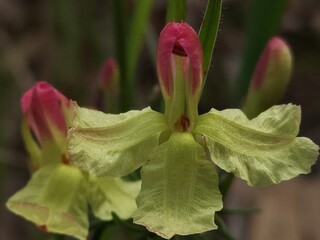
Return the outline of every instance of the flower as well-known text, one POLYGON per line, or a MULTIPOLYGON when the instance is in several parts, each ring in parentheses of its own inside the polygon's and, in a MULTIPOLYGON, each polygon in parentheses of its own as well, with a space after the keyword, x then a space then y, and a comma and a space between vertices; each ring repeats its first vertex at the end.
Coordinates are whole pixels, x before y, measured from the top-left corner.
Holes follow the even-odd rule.
POLYGON ((197 107, 203 82, 201 45, 195 32, 188 24, 171 22, 161 32, 158 46, 157 61, 157 69, 163 96, 165 101, 165 114, 158 113, 150 108, 146 108, 140 111, 131 111, 118 115, 108 114, 80 107, 73 103, 74 115, 71 121, 71 128, 68 133, 68 151, 74 164, 84 171, 99 176, 124 176, 141 167, 142 188, 137 198, 137 209, 133 216, 134 222, 145 226, 151 231, 167 239, 176 234, 183 235, 198 233, 217 228, 214 222, 214 213, 222 208, 222 198, 218 188, 217 166, 247 181, 249 185, 266 186, 290 179, 300 174, 310 173, 310 166, 317 160, 318 148, 309 138, 297 137, 300 121, 300 107, 291 104, 272 107, 250 121, 239 109, 231 109, 220 111, 213 109, 206 114, 198 115, 197 107))
POLYGON ((86 239, 88 232, 88 205, 90 205, 94 214, 104 220, 112 220, 111 212, 115 213, 121 218, 128 219, 136 208, 134 199, 140 188, 140 182, 126 182, 120 179, 106 177, 98 178, 84 173, 70 162, 67 151, 67 136, 69 108, 70 104, 69 100, 49 84, 45 82, 38 82, 21 97, 21 105, 24 116, 23 125, 23 133, 26 147, 30 155, 32 169, 32 177, 25 187, 12 196, 6 204, 9 210, 35 223, 40 229, 51 232, 70 235, 80 239, 86 239))

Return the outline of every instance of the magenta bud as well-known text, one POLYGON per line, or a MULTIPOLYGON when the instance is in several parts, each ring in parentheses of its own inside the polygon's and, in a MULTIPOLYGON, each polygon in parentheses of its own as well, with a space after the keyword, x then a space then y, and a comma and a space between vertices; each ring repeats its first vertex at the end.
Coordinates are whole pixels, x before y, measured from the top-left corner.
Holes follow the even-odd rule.
POLYGON ((183 22, 181 23, 169 22, 161 32, 158 44, 157 57, 157 67, 158 77, 163 91, 169 96, 173 94, 174 88, 174 82, 175 77, 174 75, 176 71, 174 62, 172 60, 173 57, 178 56, 185 58, 183 61, 183 71, 185 76, 186 86, 193 95, 200 86, 201 88, 203 71, 203 56, 201 44, 197 34, 188 24, 183 22))
POLYGON ((280 72, 282 70, 286 71, 291 62, 291 56, 290 51, 285 41, 282 39, 278 37, 274 37, 270 39, 263 52, 256 67, 252 80, 252 85, 255 89, 259 89, 263 84, 263 82, 268 80, 267 76, 268 72, 268 68, 272 64, 280 64, 280 66, 278 66, 280 72))
POLYGON ((251 80, 250 86, 246 101, 243 109, 250 118, 257 116, 261 112, 278 103, 285 91, 291 75, 292 67, 292 55, 288 45, 284 40, 279 37, 274 37, 269 40, 261 55, 251 80))
POLYGON ((94 104, 96 108, 110 113, 116 113, 119 111, 118 107, 119 97, 119 87, 120 73, 118 64, 115 59, 109 58, 103 64, 100 71, 98 78, 98 88, 95 93, 94 100, 94 104))
POLYGON ((117 63, 114 59, 110 58, 103 63, 99 77, 99 84, 101 88, 113 89, 116 87, 117 87, 119 75, 119 67, 117 63))
POLYGON ((66 138, 67 130, 67 123, 64 108, 66 109, 69 105, 69 100, 63 95, 49 84, 46 82, 38 82, 22 96, 21 101, 21 105, 22 111, 25 115, 27 119, 28 124, 34 133, 37 139, 40 143, 40 145, 47 140, 53 141, 57 141, 56 137, 61 135, 66 138))

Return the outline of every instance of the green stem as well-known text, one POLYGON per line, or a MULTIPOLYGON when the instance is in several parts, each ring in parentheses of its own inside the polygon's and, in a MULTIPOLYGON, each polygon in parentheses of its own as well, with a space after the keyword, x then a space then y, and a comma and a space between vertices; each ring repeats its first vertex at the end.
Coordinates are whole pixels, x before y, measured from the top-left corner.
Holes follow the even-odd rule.
POLYGON ((217 231, 227 240, 234 240, 234 238, 229 231, 226 225, 221 217, 216 214, 215 215, 215 221, 218 227, 218 230, 217 231))
POLYGON ((230 189, 234 179, 234 175, 231 173, 225 173, 226 175, 222 181, 221 182, 220 187, 219 185, 220 191, 221 193, 224 198, 226 197, 230 189))
POLYGON ((221 212, 223 214, 234 214, 247 215, 259 212, 262 210, 259 208, 223 208, 221 212))
POLYGON ((171 21, 180 22, 184 20, 186 15, 186 0, 168 0, 167 3, 167 8, 166 21, 167 23, 171 21))
POLYGON ((203 73, 204 71, 202 90, 205 84, 207 74, 211 64, 213 52, 219 28, 222 6, 222 0, 208 0, 204 17, 203 18, 201 26, 198 34, 203 48, 204 57, 203 68, 203 73))
POLYGON ((127 36, 125 32, 127 28, 126 21, 127 12, 125 6, 125 0, 113 0, 114 15, 113 16, 116 47, 116 53, 121 75, 120 80, 120 105, 121 111, 125 111, 130 109, 133 101, 133 96, 132 85, 128 82, 127 61, 127 57, 126 59, 127 53, 126 40, 127 36))

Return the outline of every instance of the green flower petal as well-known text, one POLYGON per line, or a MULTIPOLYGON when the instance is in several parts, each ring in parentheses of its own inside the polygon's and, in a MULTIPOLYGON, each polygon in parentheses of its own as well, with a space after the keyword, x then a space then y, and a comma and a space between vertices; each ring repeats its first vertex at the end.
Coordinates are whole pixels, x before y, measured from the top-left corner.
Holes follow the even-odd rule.
POLYGON ((81 171, 76 168, 62 164, 53 164, 39 169, 32 177, 26 186, 9 199, 6 206, 13 212, 33 222, 42 229, 52 232, 70 235, 82 240, 86 239, 88 232, 87 205, 86 199, 87 195, 86 191, 87 187, 85 179, 81 171))
POLYGON ((132 214, 136 209, 135 197, 137 196, 140 190, 141 181, 132 182, 128 182, 121 179, 105 177, 97 178, 92 176, 90 177, 89 198, 89 202, 92 208, 94 214, 99 218, 105 220, 111 220, 112 218, 111 212, 115 213, 122 219, 126 219, 130 218, 132 214))
POLYGON ((158 139, 161 132, 168 129, 163 115, 154 111, 150 108, 146 108, 141 111, 130 111, 126 113, 118 115, 106 114, 96 111, 74 106, 75 113, 71 128, 68 135, 68 149, 72 162, 83 170, 97 176, 123 176, 132 172, 138 168, 145 162, 152 151, 158 144, 158 139))
POLYGON ((250 121, 246 117, 240 110, 228 110, 220 112, 214 109, 198 118, 194 132, 195 133, 203 134, 207 140, 207 145, 211 154, 212 160, 221 168, 228 172, 232 172, 237 176, 247 181, 249 185, 263 186, 278 183, 284 180, 288 180, 300 174, 305 174, 310 172, 311 165, 315 164, 318 154, 318 146, 313 143, 310 139, 301 137, 296 137, 299 129, 300 119, 300 107, 291 104, 275 106, 269 109, 250 121))
POLYGON ((169 239, 175 234, 186 235, 202 232, 217 228, 214 222, 214 213, 222 208, 222 204, 221 195, 218 189, 218 178, 212 162, 205 158, 205 154, 204 150, 200 145, 196 143, 193 137, 190 133, 173 133, 168 141, 160 145, 155 151, 151 158, 149 163, 142 167, 142 189, 137 198, 138 209, 133 216, 135 223, 146 226, 148 230, 154 232, 164 238, 169 239))

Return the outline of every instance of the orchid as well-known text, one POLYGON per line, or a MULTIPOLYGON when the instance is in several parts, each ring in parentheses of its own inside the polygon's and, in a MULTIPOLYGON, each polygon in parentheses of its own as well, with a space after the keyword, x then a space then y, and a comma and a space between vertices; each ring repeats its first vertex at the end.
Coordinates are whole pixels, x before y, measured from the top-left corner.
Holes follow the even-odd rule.
POLYGON ((99 218, 106 220, 112 220, 112 212, 116 213, 119 217, 125 219, 129 218, 136 207, 134 199, 140 188, 140 182, 126 182, 120 179, 106 177, 98 178, 90 176, 71 164, 67 151, 67 135, 70 101, 47 82, 39 82, 24 94, 21 100, 22 111, 24 115, 23 126, 23 134, 27 150, 30 156, 30 164, 32 173, 32 178, 25 187, 10 198, 7 203, 9 210, 33 222, 41 229, 46 231, 70 235, 80 239, 85 239, 88 234, 88 205, 90 205, 94 214, 99 218))
POLYGON ((203 57, 202 48, 197 34, 188 24, 171 22, 161 31, 157 53, 157 71, 165 106, 164 114, 155 111, 148 107, 140 111, 135 110, 117 115, 107 114, 93 110, 79 107, 76 103, 72 103, 71 128, 68 133, 68 151, 72 163, 84 171, 97 176, 108 176, 115 177, 124 176, 141 167, 142 188, 136 200, 138 209, 133 214, 134 223, 146 226, 148 230, 154 232, 164 238, 169 239, 174 235, 187 235, 215 229, 214 213, 222 209, 222 198, 218 186, 217 167, 229 172, 246 181, 251 186, 269 186, 309 172, 318 155, 318 147, 309 138, 297 137, 299 129, 301 112, 300 107, 291 104, 272 107, 250 121, 241 110, 231 109, 220 111, 213 109, 199 116, 197 107, 203 87, 203 57))

